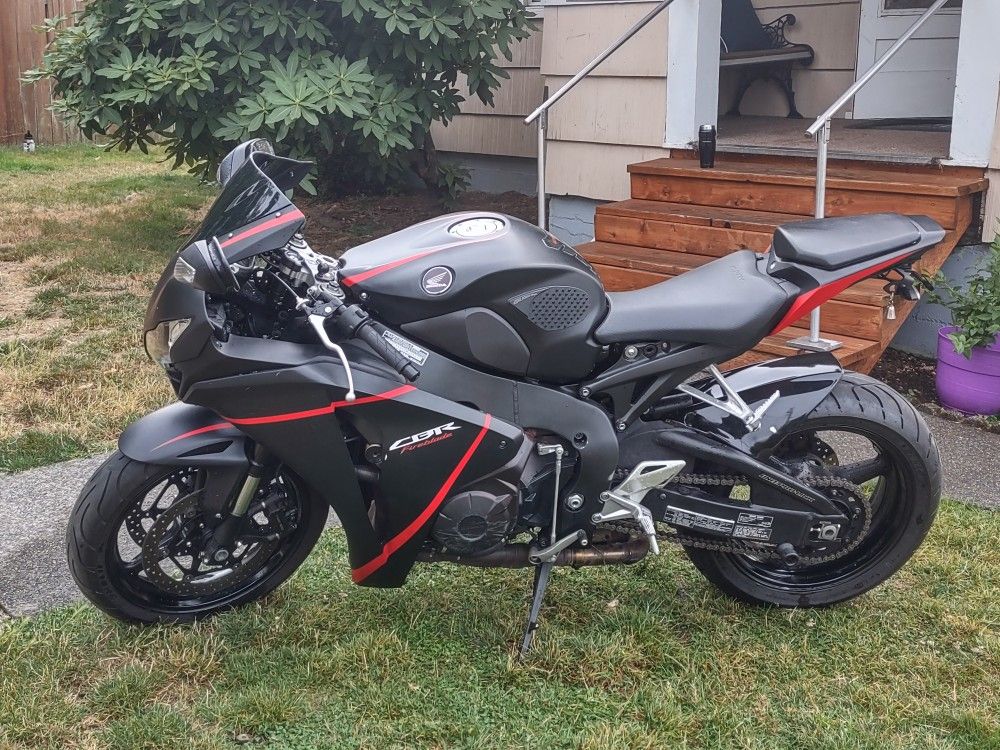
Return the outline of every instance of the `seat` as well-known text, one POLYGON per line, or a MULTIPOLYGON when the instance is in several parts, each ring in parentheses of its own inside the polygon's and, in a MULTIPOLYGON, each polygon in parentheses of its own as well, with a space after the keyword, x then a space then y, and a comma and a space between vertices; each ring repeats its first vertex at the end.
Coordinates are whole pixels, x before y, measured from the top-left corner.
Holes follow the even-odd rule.
POLYGON ((780 260, 828 270, 836 270, 908 248, 929 247, 943 240, 944 230, 928 217, 885 213, 824 219, 792 223, 781 226, 775 232, 773 240, 774 255, 780 260))
POLYGON ((609 312, 594 334, 597 341, 604 344, 651 341, 714 344, 743 351, 750 348, 767 335, 787 300, 787 293, 758 266, 764 264, 752 251, 738 251, 655 285, 634 291, 608 293, 609 312))

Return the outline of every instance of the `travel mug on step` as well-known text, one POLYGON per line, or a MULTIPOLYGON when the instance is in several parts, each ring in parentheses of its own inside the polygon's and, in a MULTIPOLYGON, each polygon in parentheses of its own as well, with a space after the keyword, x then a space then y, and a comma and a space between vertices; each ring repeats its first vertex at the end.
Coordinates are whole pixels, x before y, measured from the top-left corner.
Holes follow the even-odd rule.
POLYGON ((717 128, 713 125, 702 125, 699 131, 698 149, 701 168, 706 169, 713 168, 715 164, 717 144, 717 128))

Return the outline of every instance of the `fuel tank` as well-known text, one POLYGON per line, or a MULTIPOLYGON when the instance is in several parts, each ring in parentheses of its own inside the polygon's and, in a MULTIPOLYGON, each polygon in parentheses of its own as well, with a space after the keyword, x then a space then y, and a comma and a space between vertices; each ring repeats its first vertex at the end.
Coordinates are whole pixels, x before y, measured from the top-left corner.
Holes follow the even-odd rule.
POLYGON ((591 334, 607 312, 607 298, 596 272, 572 248, 538 227, 507 215, 485 212, 464 212, 438 217, 351 249, 342 256, 341 282, 345 290, 385 323, 399 329, 417 342, 482 369, 554 383, 577 382, 587 376, 594 368, 603 350, 591 334))

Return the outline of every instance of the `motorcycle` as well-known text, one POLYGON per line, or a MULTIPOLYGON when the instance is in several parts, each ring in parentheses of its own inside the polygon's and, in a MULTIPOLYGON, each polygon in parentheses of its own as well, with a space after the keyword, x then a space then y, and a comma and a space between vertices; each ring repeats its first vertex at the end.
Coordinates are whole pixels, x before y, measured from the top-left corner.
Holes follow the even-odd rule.
POLYGON ((69 566, 83 594, 111 616, 136 623, 187 622, 258 599, 288 579, 313 548, 332 508, 344 531, 353 581, 363 586, 400 587, 417 562, 534 569, 534 588, 520 652, 529 651, 553 567, 635 564, 667 543, 678 545, 713 585, 744 602, 787 607, 826 606, 859 596, 892 576, 919 547, 934 518, 940 495, 939 452, 924 420, 902 396, 872 378, 843 370, 830 353, 807 353, 723 371, 719 368, 858 281, 877 275, 891 294, 916 295, 913 262, 943 239, 945 231, 927 217, 886 214, 808 221, 781 226, 767 254, 739 251, 667 281, 636 291, 606 293, 596 273, 573 249, 540 228, 488 210, 440 216, 331 257, 312 249, 302 234, 305 218, 287 196, 309 172, 310 164, 276 156, 268 143, 254 140, 235 149, 220 166, 221 194, 194 235, 172 259, 153 292, 144 323, 146 352, 168 376, 179 401, 139 419, 122 434, 117 452, 89 479, 73 511, 68 530, 69 566))

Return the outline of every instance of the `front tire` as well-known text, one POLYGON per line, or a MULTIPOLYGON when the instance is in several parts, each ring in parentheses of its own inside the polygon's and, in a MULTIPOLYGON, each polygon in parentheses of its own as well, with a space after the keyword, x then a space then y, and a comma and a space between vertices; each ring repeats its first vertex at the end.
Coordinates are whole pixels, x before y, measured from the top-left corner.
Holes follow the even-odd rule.
POLYGON ((134 461, 117 451, 98 469, 81 492, 71 516, 67 532, 68 566, 82 593, 104 612, 123 621, 146 623, 187 623, 260 598, 277 588, 298 568, 315 544, 324 527, 329 507, 308 491, 296 477, 280 472, 268 487, 262 486, 253 516, 248 510, 249 536, 235 548, 240 557, 229 568, 198 562, 194 555, 163 554, 162 562, 150 563, 160 549, 165 549, 182 537, 197 545, 199 538, 189 531, 204 525, 197 499, 199 482, 202 487, 207 469, 155 465, 134 461), (142 544, 155 534, 155 544, 142 544))
MULTIPOLYGON (((857 597, 885 581, 902 567, 922 543, 936 515, 941 491, 940 459, 935 441, 922 417, 905 398, 881 382, 857 373, 848 372, 823 402, 800 424, 783 436, 783 445, 820 435, 844 433, 869 442, 875 448, 876 458, 839 467, 835 451, 824 471, 848 478, 870 490, 873 511, 870 530, 857 546, 842 558, 826 563, 789 568, 777 562, 757 559, 751 556, 684 547, 686 554, 707 579, 728 595, 749 603, 787 607, 815 607, 831 605, 857 597)), ((829 456, 827 443, 821 442, 823 455, 829 456)))

